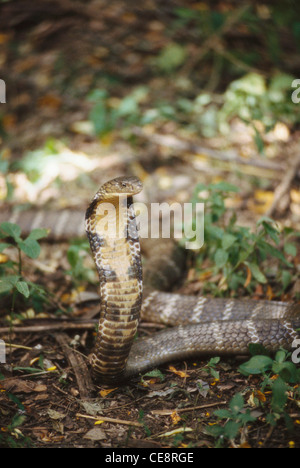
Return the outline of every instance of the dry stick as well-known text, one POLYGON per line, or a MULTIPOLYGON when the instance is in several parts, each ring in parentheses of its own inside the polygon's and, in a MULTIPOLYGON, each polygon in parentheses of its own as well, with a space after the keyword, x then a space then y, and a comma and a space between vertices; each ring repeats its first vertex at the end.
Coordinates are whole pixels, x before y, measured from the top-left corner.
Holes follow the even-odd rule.
POLYGON ((168 410, 152 410, 151 412, 152 414, 161 415, 171 415, 175 410, 177 413, 191 411, 199 409, 203 409, 205 408, 212 407, 220 405, 226 404, 229 402, 223 401, 219 402, 217 402, 209 404, 199 406, 184 408, 168 410))
POLYGON ((267 216, 272 216, 273 212, 274 212, 279 201, 281 201, 284 196, 290 189, 290 187, 297 173, 300 166, 300 155, 298 155, 292 165, 287 171, 282 180, 282 181, 275 190, 274 195, 273 201, 271 205, 265 214, 267 216))
MULTIPOLYGON (((99 320, 90 320, 86 320, 74 322, 68 321, 59 321, 53 320, 42 325, 16 326, 13 327, 13 333, 44 333, 56 331, 71 330, 94 330, 99 320)), ((161 323, 143 322, 142 327, 145 328, 165 328, 165 325, 161 323)), ((10 327, 0 327, 0 337, 11 331, 10 327)), ((41 319, 41 321, 46 321, 46 319, 41 319)))
POLYGON ((116 418, 102 417, 103 416, 96 417, 88 415, 80 414, 82 413, 77 413, 76 416, 79 417, 96 420, 97 421, 102 421, 120 424, 134 426, 139 427, 143 427, 145 426, 141 423, 126 420, 114 419, 116 418))
POLYGON ((137 127, 133 127, 132 132, 136 135, 160 145, 174 149, 181 152, 187 152, 195 154, 204 154, 211 158, 219 161, 237 164, 241 165, 252 166, 282 174, 285 169, 283 165, 269 161, 263 160, 260 158, 242 158, 232 151, 217 151, 194 143, 189 141, 180 140, 172 135, 153 134, 149 134, 137 127))
MULTIPOLYGON (((45 332, 49 332, 58 330, 61 331, 67 329, 74 329, 72 330, 81 329, 95 329, 95 322, 75 322, 62 321, 64 322, 48 323, 45 325, 19 326, 13 327, 13 333, 25 333, 30 332, 34 333, 45 332)), ((11 327, 0 327, 0 334, 9 333, 11 327)))
POLYGON ((89 370, 83 357, 69 346, 70 338, 64 333, 56 333, 55 336, 56 341, 63 347, 66 354, 69 362, 72 367, 75 374, 79 390, 80 396, 82 399, 86 399, 90 397, 91 391, 93 390, 93 386, 89 370))

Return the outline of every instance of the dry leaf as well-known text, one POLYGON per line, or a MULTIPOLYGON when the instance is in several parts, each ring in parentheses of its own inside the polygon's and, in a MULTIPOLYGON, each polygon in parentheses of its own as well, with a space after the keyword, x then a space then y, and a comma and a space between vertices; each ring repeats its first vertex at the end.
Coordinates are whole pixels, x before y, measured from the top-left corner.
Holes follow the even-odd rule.
POLYGON ((29 381, 20 379, 7 379, 9 380, 5 380, 1 381, 1 388, 7 391, 15 393, 30 393, 34 391, 35 387, 35 386, 34 382, 29 381))
POLYGON ((182 378, 187 378, 188 376, 188 374, 187 373, 183 371, 179 371, 173 366, 169 366, 169 370, 177 375, 182 378))
POLYGON ((247 266, 246 265, 247 269, 247 276, 246 280, 244 284, 244 287, 247 287, 249 284, 251 280, 252 276, 252 274, 250 268, 247 266))
POLYGON ((0 253, 0 264, 6 263, 9 259, 9 257, 7 255, 0 253))
POLYGON ((95 440, 103 440, 107 438, 106 434, 105 433, 102 429, 98 427, 94 427, 86 433, 83 437, 84 439, 95 440))
POLYGON ((171 414, 170 417, 171 415, 172 422, 174 425, 178 423, 181 419, 181 418, 175 409, 171 414))
POLYGON ((112 392, 118 388, 117 386, 116 388, 108 389, 104 389, 100 390, 99 394, 100 394, 101 397, 105 397, 112 392))
POLYGON ((37 384, 34 388, 33 390, 36 392, 43 392, 47 390, 47 386, 42 384, 37 384))
POLYGON ((63 419, 66 415, 62 413, 55 410, 49 409, 48 409, 47 413, 51 419, 56 420, 63 419))
POLYGON ((266 401, 266 397, 265 397, 264 393, 259 390, 256 390, 255 392, 255 396, 260 400, 258 401, 264 402, 266 401))

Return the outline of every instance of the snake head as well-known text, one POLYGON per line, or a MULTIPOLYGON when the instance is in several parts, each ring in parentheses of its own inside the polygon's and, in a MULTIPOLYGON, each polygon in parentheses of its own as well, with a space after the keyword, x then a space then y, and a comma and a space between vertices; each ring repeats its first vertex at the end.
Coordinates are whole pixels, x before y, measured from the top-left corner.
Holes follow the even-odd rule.
POLYGON ((133 176, 122 176, 111 180, 107 182, 101 187, 97 193, 95 198, 109 198, 117 196, 132 196, 140 192, 143 188, 142 183, 137 177, 133 176))

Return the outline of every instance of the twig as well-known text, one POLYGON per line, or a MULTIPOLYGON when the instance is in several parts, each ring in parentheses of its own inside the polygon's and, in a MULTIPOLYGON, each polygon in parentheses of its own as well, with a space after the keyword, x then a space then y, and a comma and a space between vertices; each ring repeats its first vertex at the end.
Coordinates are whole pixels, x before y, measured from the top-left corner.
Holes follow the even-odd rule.
POLYGON ((69 346, 70 337, 64 333, 56 333, 55 336, 56 341, 63 347, 66 354, 69 362, 72 367, 75 374, 79 390, 80 396, 82 399, 86 399, 90 397, 91 391, 93 390, 93 386, 90 374, 88 368, 84 359, 81 354, 78 353, 69 346))
MULTIPOLYGON (((176 410, 177 413, 191 411, 199 409, 203 409, 220 405, 226 404, 229 402, 223 401, 219 402, 204 405, 192 407, 176 409, 176 410)), ((164 410, 152 410, 151 412, 152 414, 161 415, 171 415, 175 410, 173 409, 168 409, 164 410)))
POLYGON ((149 140, 159 145, 172 148, 181 152, 189 152, 189 153, 206 155, 212 159, 241 165, 252 166, 267 170, 276 171, 279 175, 285 170, 284 166, 280 164, 258 158, 248 158, 250 159, 239 157, 234 151, 219 151, 196 144, 192 142, 182 140, 173 136, 173 135, 149 134, 137 127, 132 128, 132 132, 136 135, 149 140))
POLYGON ((277 205, 283 198, 290 189, 290 187, 297 173, 300 166, 300 153, 295 160, 292 165, 287 171, 282 180, 282 181, 275 190, 274 195, 273 201, 271 205, 265 214, 265 215, 270 217, 273 213, 275 210, 277 205))
MULTIPOLYGON (((68 329, 94 329, 96 322, 92 321, 74 322, 63 321, 59 322, 60 321, 52 323, 48 323, 44 325, 20 326, 16 326, 12 329, 14 333, 30 333, 49 332, 58 330, 60 331, 68 329)), ((10 327, 0 327, 0 334, 5 334, 10 332, 10 327)))
POLYGON ((9 342, 4 343, 11 348, 23 349, 27 350, 31 350, 34 348, 26 346, 18 344, 11 343, 9 342))
POLYGON ((133 426, 138 427, 143 427, 145 426, 141 423, 126 420, 114 419, 116 418, 102 417, 103 416, 96 417, 88 415, 80 414, 82 413, 77 413, 76 416, 79 417, 96 420, 97 421, 102 421, 120 424, 133 426))

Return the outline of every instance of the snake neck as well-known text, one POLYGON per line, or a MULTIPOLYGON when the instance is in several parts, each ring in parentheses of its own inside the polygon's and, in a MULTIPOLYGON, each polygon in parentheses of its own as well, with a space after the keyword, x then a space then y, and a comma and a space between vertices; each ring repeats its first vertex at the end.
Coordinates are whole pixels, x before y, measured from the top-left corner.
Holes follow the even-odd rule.
POLYGON ((111 196, 109 197, 99 197, 93 201, 87 211, 86 220, 86 229, 92 252, 100 280, 100 312, 99 327, 94 350, 92 356, 92 366, 97 378, 104 382, 120 381, 125 372, 128 357, 138 326, 142 301, 142 272, 140 246, 136 226, 132 197, 120 196, 111 196))

